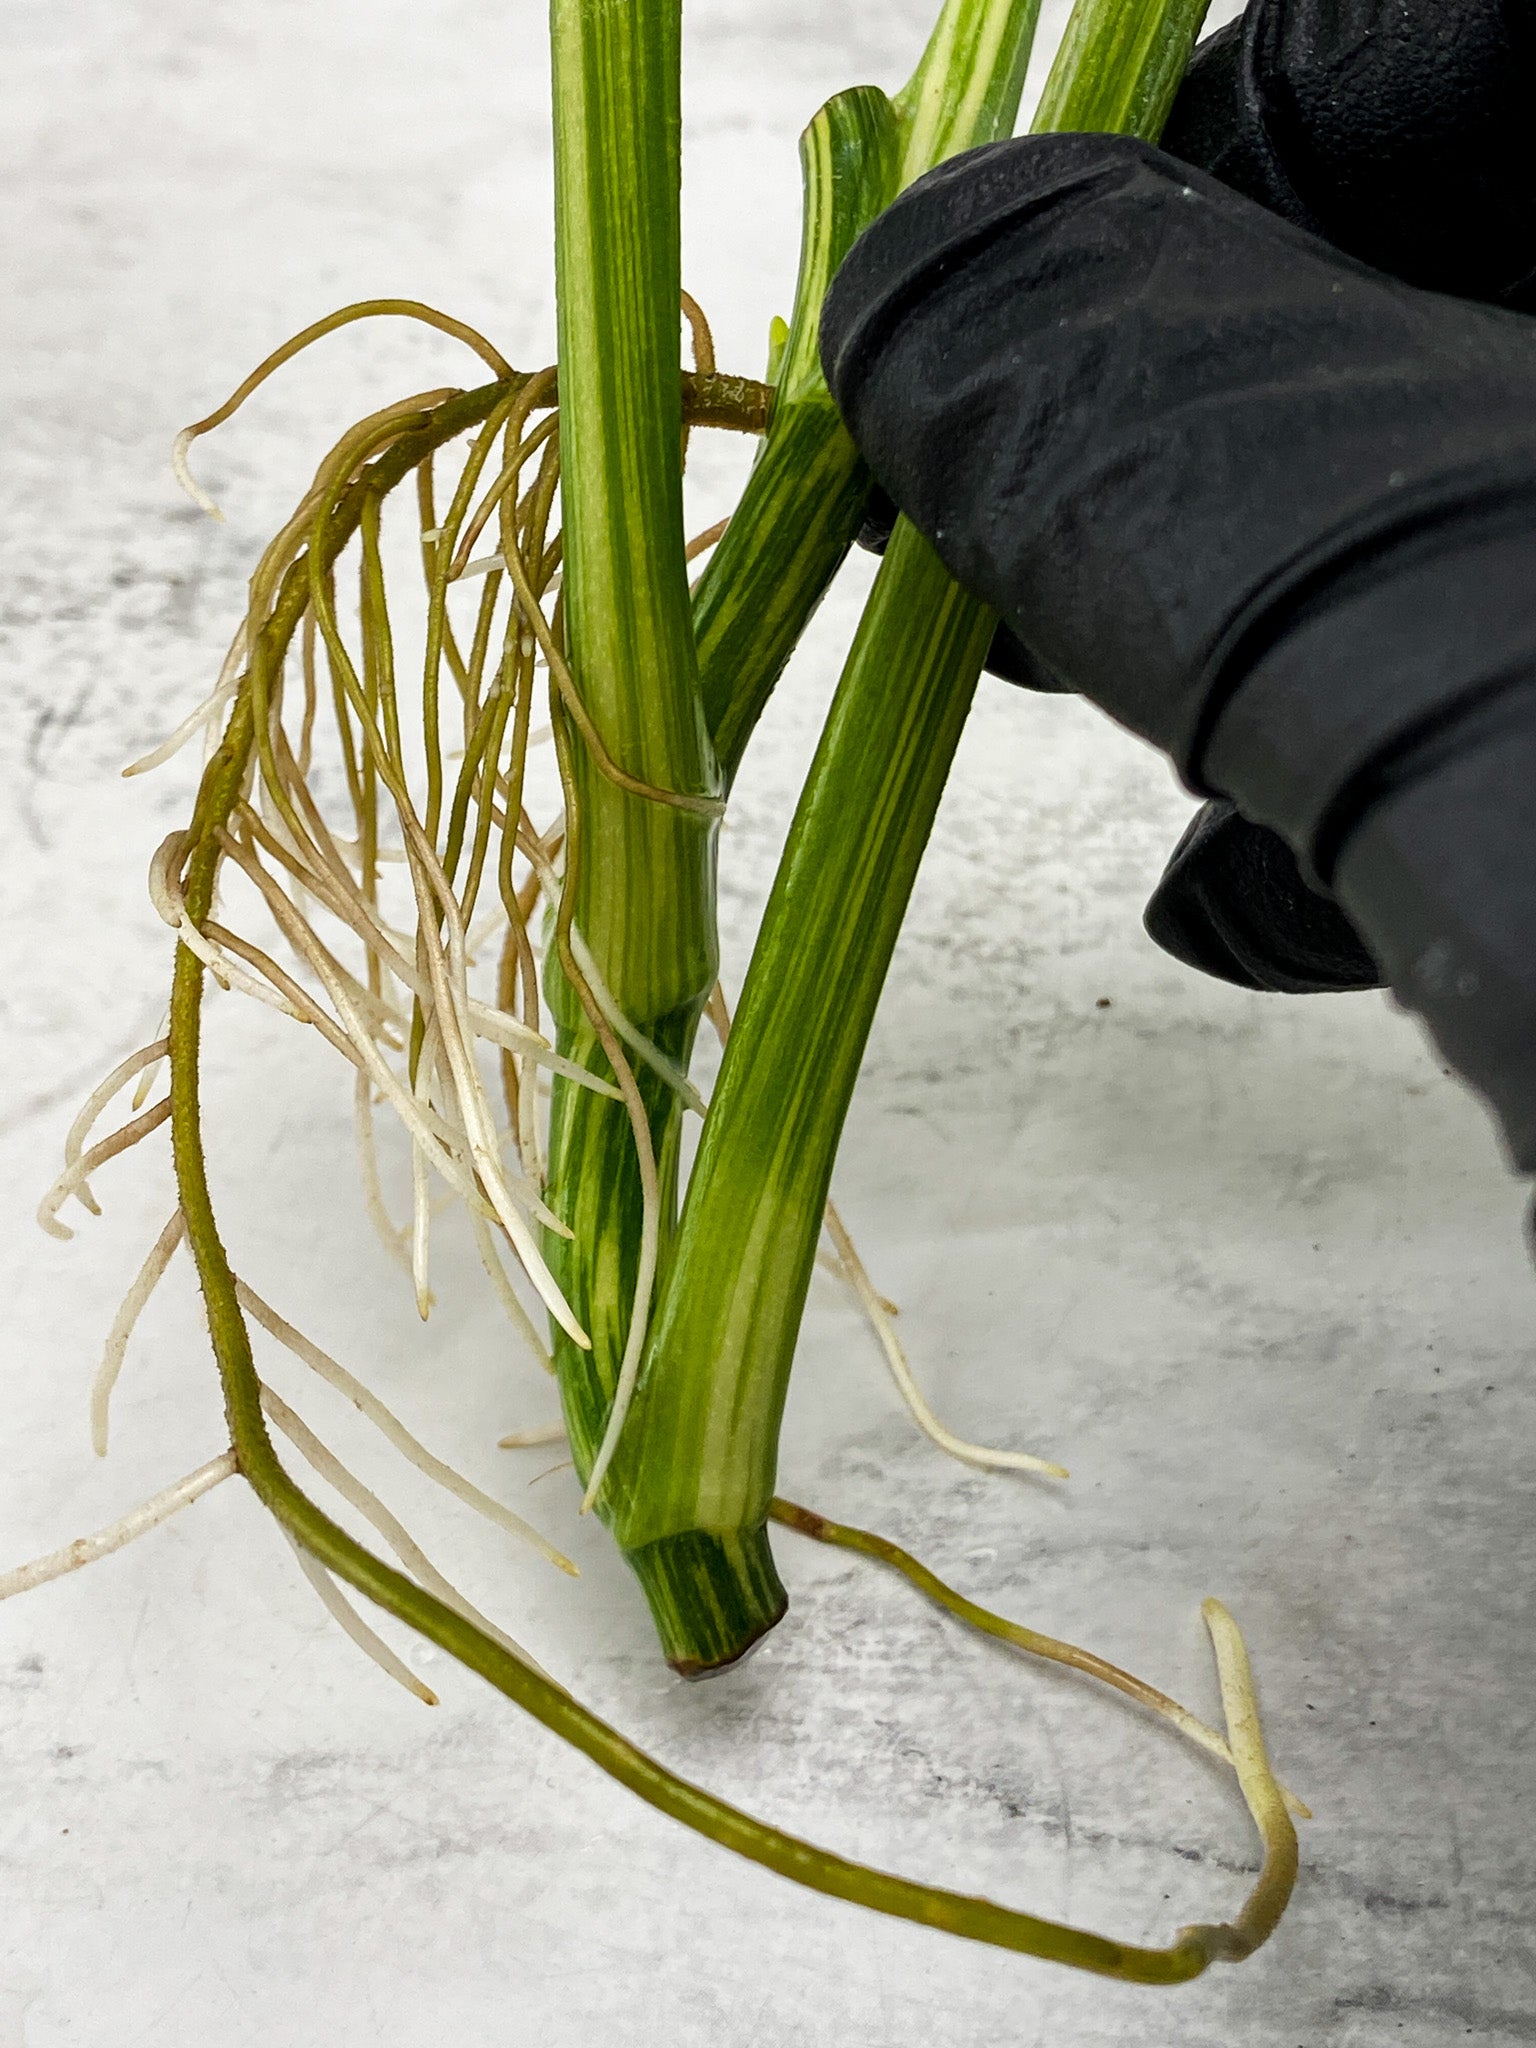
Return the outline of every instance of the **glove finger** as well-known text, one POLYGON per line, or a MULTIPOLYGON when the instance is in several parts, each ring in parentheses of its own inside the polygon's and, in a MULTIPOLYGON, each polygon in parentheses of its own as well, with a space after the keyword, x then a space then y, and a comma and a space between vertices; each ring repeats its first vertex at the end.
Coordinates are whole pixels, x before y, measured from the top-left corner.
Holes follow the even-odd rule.
POLYGON ((1490 302, 1536 310, 1536 154, 1530 149, 1530 99, 1536 31, 1529 5, 1499 0, 1252 0, 1244 16, 1200 46, 1162 137, 1165 149, 1370 264, 1420 286, 1490 302))
POLYGON ((1277 834, 1244 818, 1229 800, 1211 800, 1198 811, 1175 850, 1144 914, 1146 931, 1163 950, 1186 965, 1242 988, 1296 994, 1370 989, 1384 985, 1381 972, 1341 908, 1305 883, 1294 853, 1277 834))

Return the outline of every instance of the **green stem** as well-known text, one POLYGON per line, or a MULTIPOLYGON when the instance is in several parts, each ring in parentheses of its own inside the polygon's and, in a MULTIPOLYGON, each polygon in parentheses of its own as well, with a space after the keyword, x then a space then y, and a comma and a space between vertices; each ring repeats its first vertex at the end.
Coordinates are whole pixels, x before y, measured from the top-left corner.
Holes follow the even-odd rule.
MULTIPOLYGON (((868 484, 821 377, 816 336, 825 289, 856 233, 934 153, 986 138, 1013 123, 1038 0, 950 0, 912 84, 898 107, 870 88, 841 96, 820 114, 805 136, 806 229, 796 306, 766 446, 693 610, 698 642, 698 698, 729 776, 782 666, 852 539, 868 484)), ((656 9, 600 36, 585 25, 595 0, 556 0, 557 230, 561 259, 562 427, 567 536, 584 486, 590 519, 567 544, 567 601, 574 604, 583 549, 599 560, 585 586, 596 593, 585 641, 572 614, 573 650, 583 693, 590 692, 582 647, 602 648, 646 568, 613 569, 627 521, 673 522, 672 502, 640 502, 671 450, 654 440, 644 466, 632 447, 637 366, 615 368, 615 340, 636 320, 660 336, 663 287, 660 259, 604 268, 605 254, 652 235, 662 244, 663 142, 674 141, 661 72, 675 63, 675 37, 656 9), (602 309, 580 331, 581 306, 602 309)), ((625 1399, 621 1356, 638 1367, 633 1318, 646 1297, 635 1120, 641 1112, 557 1083, 552 1119, 550 1203, 575 1236, 548 1242, 546 1256, 593 1347, 585 1353, 557 1335, 554 1352, 577 1469, 609 1521, 625 1512, 627 1487, 593 1477, 625 1399)), ((685 1067, 709 980, 648 988, 637 962, 659 917, 668 933, 698 931, 705 904, 690 880, 677 816, 650 817, 589 772, 581 779, 577 919, 590 944, 589 920, 608 919, 623 947, 593 953, 619 1007, 644 1036, 685 1067), (636 807, 651 837, 642 887, 633 839, 603 828, 604 818, 634 825, 636 807)), ((786 1600, 761 1526, 693 1527, 633 1551, 669 1656, 679 1669, 708 1669, 737 1655, 781 1616, 786 1600)), ((675 1218, 680 1107, 674 1092, 647 1074, 637 1078, 659 1188, 659 1272, 667 1272, 675 1218)), ((675 669, 645 678, 634 650, 661 643, 654 616, 634 636, 629 667, 635 732, 654 716, 651 694, 675 685, 675 669)), ((595 1032, 565 1000, 554 976, 562 1051, 608 1074, 595 1032)), ((644 1492, 654 1481, 627 1458, 623 1468, 644 1492)), ((694 846, 713 848, 691 819, 694 846)), ((666 1459, 653 1483, 671 1483, 666 1459)))
MULTIPOLYGON (((564 616, 568 653, 584 703, 611 757, 631 774, 664 791, 712 797, 719 781, 700 708, 687 583, 677 431, 680 413, 679 78, 680 0, 554 0, 552 14, 564 616)), ((578 749, 584 842, 576 892, 576 919, 613 995, 641 1025, 707 994, 714 973, 713 836, 709 819, 619 789, 578 749)))
MULTIPOLYGON (((775 1485, 779 1425, 838 1141, 888 964, 995 621, 990 611, 956 587, 926 543, 903 521, 898 523, 821 739, 768 904, 701 1142, 636 1401, 611 1479, 612 1526, 643 1582, 668 1656, 679 1666, 729 1658, 741 1645, 689 1641, 691 1621, 655 1568, 673 1547, 746 1538, 767 1552, 765 1522, 775 1485)), ((1204 12, 1198 0, 1080 0, 1067 34, 1071 55, 1057 63, 1047 118, 1058 125, 1112 106, 1139 132, 1156 133, 1204 12)), ((933 96, 909 88, 908 107, 931 108, 933 96)))
POLYGON ((1134 135, 1153 142, 1161 134, 1211 0, 1078 0, 1057 52, 1032 127, 1032 132, 1095 132, 1134 135))
MULTIPOLYGON (((680 0, 552 0, 564 632, 579 695, 610 759, 664 799, 620 787, 574 736, 568 750, 567 906, 613 1001, 637 1030, 685 1066, 697 1021, 716 974, 714 819, 664 801, 666 795, 713 798, 720 782, 701 707, 685 560, 678 434, 680 407, 680 0)), ((548 1204, 576 1234, 548 1239, 547 1256, 593 1348, 558 1340, 555 1360, 577 1465, 585 1479, 607 1424, 635 1306, 644 1170, 629 1107, 557 1079, 553 1091, 548 1204)), ((643 1073, 638 1087, 659 1183, 663 1235, 674 1211, 681 1108, 672 1090, 643 1073)), ((556 957, 547 976, 561 1052, 610 1077, 601 1027, 582 1011, 556 957)))
MULTIPOLYGON (((819 365, 818 332, 825 291, 854 238, 905 183, 953 151, 1012 131, 1032 41, 1039 0, 948 0, 914 76, 894 104, 870 88, 842 94, 822 109, 802 139, 805 205, 801 268, 767 441, 694 605, 703 701, 725 774, 734 774, 756 719, 818 601, 854 539, 870 483, 828 393, 819 365)), ((764 1398, 725 1419, 713 1412, 655 1420, 621 1441, 602 1503, 646 1592, 667 1659, 679 1670, 698 1673, 732 1661, 780 1617, 785 1604, 763 1522, 767 1495, 759 1485, 739 1501, 724 1491, 688 1499, 687 1475, 701 1432, 749 1443, 755 1476, 771 1475, 784 1389, 782 1376, 746 1372, 764 1398)), ((767 1344, 788 1356, 803 1303, 805 1275, 798 1274, 798 1228, 786 1234, 789 1268, 780 1276, 776 1247, 760 1248, 761 1266, 740 1239, 747 1218, 801 1198, 830 1172, 830 1153, 813 1144, 794 1198, 774 1178, 754 1185, 700 1268, 696 1243, 680 1243, 663 1268, 666 1304, 703 1286, 693 1347, 726 1346, 713 1369, 700 1359, 691 1379, 732 1378, 724 1358, 741 1340, 731 1321, 748 1313, 746 1295, 761 1291, 775 1325, 767 1344), (725 1295, 707 1293, 720 1273, 733 1276, 725 1295), (683 1275, 666 1277, 681 1255, 683 1275)), ((828 1047, 829 1060, 857 1063, 884 960, 849 1042, 828 1047)), ((805 1119, 836 1134, 848 1093, 836 1079, 827 1113, 805 1119)), ((855 885, 877 900, 886 877, 873 864, 855 885)), ((822 898, 834 926, 846 921, 832 880, 822 898)), ((717 1444, 698 1476, 705 1478, 732 1462, 717 1444)), ((928 624, 942 641, 949 617, 941 605, 928 624)), ((660 1356, 667 1339, 653 1331, 650 1355, 660 1356)), ((813 877, 822 854, 811 849, 804 870, 813 877)), ((896 889, 897 923, 906 889, 896 889)))
POLYGON ((857 534, 871 481, 845 430, 820 372, 818 333, 825 292, 854 239, 905 186, 955 152, 1012 134, 1035 30, 1040 0, 947 0, 914 74, 893 102, 875 88, 857 88, 834 97, 813 119, 801 139, 804 205, 800 272, 769 432, 740 502, 699 586, 694 611, 703 704, 723 772, 733 778, 752 731, 795 646, 857 534))
POLYGON ((800 138, 804 208, 800 272, 789 338, 779 370, 769 431, 731 521, 699 584, 693 605, 702 700, 723 772, 733 778, 755 724, 812 614, 854 540, 867 502, 871 480, 842 424, 820 372, 816 336, 826 288, 859 232, 894 196, 900 135, 891 104, 879 89, 866 87, 840 94, 820 110, 800 138))
MULTIPOLYGON (((645 1379, 613 1471, 614 1531, 633 1560, 654 1556, 661 1538, 762 1528, 773 1491, 777 1441, 788 1375, 841 1127, 888 964, 990 636, 991 616, 959 589, 915 529, 900 525, 887 552, 806 783, 759 936, 694 1167, 667 1285, 653 1328, 645 1379)), ((676 1616, 655 1612, 670 1654, 679 1659, 676 1616)))

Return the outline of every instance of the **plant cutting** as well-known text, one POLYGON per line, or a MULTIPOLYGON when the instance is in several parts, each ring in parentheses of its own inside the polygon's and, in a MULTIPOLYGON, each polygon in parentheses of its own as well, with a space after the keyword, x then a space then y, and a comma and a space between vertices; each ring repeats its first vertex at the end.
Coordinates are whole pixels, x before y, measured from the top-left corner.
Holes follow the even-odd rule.
MULTIPOLYGON (((0 1580, 13 1592, 119 1545, 238 1472, 278 1522, 322 1600, 393 1677, 426 1692, 347 1598, 346 1587, 447 1650, 664 1812, 796 1881, 903 1917, 1136 1982, 1175 1982, 1257 1948, 1279 1920, 1296 1870, 1295 1802, 1269 1770, 1243 1643, 1225 1609, 1206 1603, 1223 1695, 1225 1736, 1113 1666, 977 1608, 896 1547, 776 1495, 777 1437, 807 1288, 824 1230, 928 1433, 973 1465, 1060 1468, 952 1439, 922 1402, 883 1305, 827 1200, 837 1144, 892 950, 995 621, 903 522, 891 537, 796 812, 732 1024, 718 982, 715 882, 719 822, 758 715, 861 525, 870 485, 822 381, 815 342, 827 283, 859 232, 908 184, 958 150, 1012 133, 1035 28, 1031 0, 949 0, 907 88, 839 94, 806 130, 803 252, 793 308, 762 381, 721 372, 705 316, 682 291, 679 245, 680 15, 672 0, 554 0, 557 364, 522 373, 461 322, 405 300, 351 306, 295 336, 177 444, 177 467, 196 495, 189 450, 300 349, 365 316, 417 318, 480 354, 488 382, 411 394, 344 433, 256 567, 248 607, 212 693, 142 769, 202 732, 213 741, 190 820, 155 856, 150 893, 177 940, 166 1032, 111 1073, 76 1120, 42 1218, 51 1229, 114 1157, 169 1124, 179 1199, 111 1330, 92 1405, 98 1449, 136 1317, 183 1244, 195 1265, 229 1418, 230 1447, 111 1530, 0 1580), (438 1460, 355 1378, 245 1284, 219 1232, 205 1155, 200 1059, 208 981, 261 1001, 324 1038, 351 1070, 364 1200, 422 1315, 430 1310, 434 1202, 457 1199, 508 1319, 558 1376, 567 1439, 584 1495, 631 1565, 670 1665, 694 1677, 732 1664, 785 1612, 769 1526, 876 1557, 966 1623, 1107 1682, 1234 1767, 1265 1846, 1258 1886, 1237 1918, 1143 1949, 863 1867, 751 1818, 660 1767, 584 1707, 446 1581, 396 1519, 258 1375, 252 1323, 353 1399, 403 1453, 475 1508, 567 1564, 535 1529, 438 1460), (730 520, 688 541, 681 492, 689 436, 714 429, 756 436, 757 460, 730 520), (274 1432, 396 1553, 388 1565, 296 1483, 274 1432), (399 1117, 412 1157, 403 1223, 375 1141, 380 1106, 399 1117), (554 818, 533 815, 535 726, 546 726, 562 798, 554 818), (394 578, 401 514, 410 516, 421 583, 418 621, 394 578), (726 1046, 708 1103, 691 1077, 696 1036, 707 1018, 726 1046), (97 1118, 130 1087, 134 1113, 111 1137, 92 1142, 97 1118), (684 1119, 702 1118, 697 1157, 683 1184, 684 1119)), ((1037 115, 1037 127, 1157 134, 1204 13, 1202 0, 1079 0, 1037 115)))

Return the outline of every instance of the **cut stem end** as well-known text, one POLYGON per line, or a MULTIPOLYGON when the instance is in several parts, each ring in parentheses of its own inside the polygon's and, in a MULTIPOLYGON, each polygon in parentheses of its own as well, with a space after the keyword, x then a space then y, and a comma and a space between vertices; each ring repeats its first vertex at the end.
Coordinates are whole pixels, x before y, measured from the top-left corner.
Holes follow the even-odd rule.
POLYGON ((764 1525, 725 1532, 695 1530, 669 1535, 625 1554, 647 1598, 668 1665, 683 1677, 708 1677, 739 1661, 783 1618, 789 1602, 777 1572, 764 1525))

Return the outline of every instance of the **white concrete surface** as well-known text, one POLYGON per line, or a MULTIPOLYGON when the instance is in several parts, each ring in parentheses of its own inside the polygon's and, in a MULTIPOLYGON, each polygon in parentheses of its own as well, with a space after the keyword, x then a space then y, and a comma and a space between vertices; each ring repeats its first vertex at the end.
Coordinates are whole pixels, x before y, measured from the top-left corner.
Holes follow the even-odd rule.
MULTIPOLYGON (((914 1437, 851 1310, 817 1281, 783 1450, 786 1491, 898 1535, 982 1598, 1097 1647, 1214 1712, 1197 1601, 1218 1591, 1249 1629, 1279 1766, 1316 1806, 1293 1914, 1259 1959, 1172 1994, 1119 1989, 810 1898, 654 1817, 468 1677, 415 1650, 445 1699, 431 1715, 388 1686, 324 1620, 276 1535, 234 1484, 124 1556, 0 1611, 0 2048, 635 2043, 637 2048, 1110 2048, 1418 2048, 1536 2041, 1531 1905, 1532 1276, 1519 1245, 1518 1201, 1480 1113, 1380 999, 1262 1000, 1186 976, 1141 937, 1138 908, 1188 805, 1162 765, 1082 707, 985 685, 874 1036, 837 1183, 933 1398, 955 1426, 1062 1457, 1069 1488, 979 1478, 914 1437)), ((458 359, 402 329, 343 339, 276 386, 202 458, 231 524, 201 522, 169 482, 166 443, 278 339, 335 303, 377 292, 418 293, 479 320, 522 363, 549 355, 547 138, 540 10, 485 0, 6 0, 3 21, 3 630, 0 1563, 90 1529, 221 1446, 219 1403, 185 1269, 156 1301, 123 1379, 110 1462, 90 1456, 83 1397, 112 1307, 171 1201, 163 1151, 101 1176, 108 1214, 60 1247, 31 1224, 76 1098, 156 1022, 170 957, 141 880, 150 849, 186 809, 193 766, 128 785, 115 772, 202 693, 260 538, 344 420, 458 359)), ((218 1196, 243 1268, 458 1459, 576 1548, 587 1575, 572 1588, 372 1460, 368 1467, 465 1582, 582 1694, 683 1769, 838 1848, 1137 1938, 1236 1907, 1255 1849, 1232 1786, 1126 1710, 961 1636, 894 1582, 786 1538, 792 1616, 754 1663, 709 1688, 684 1688, 659 1668, 636 1596, 562 1474, 526 1491, 551 1454, 496 1452, 497 1433, 553 1412, 547 1385, 513 1357, 462 1247, 448 1251, 440 1313, 423 1330, 352 1195, 346 1086, 284 1026, 221 1003, 212 1040, 218 1196)), ((797 223, 794 133, 830 89, 901 76, 920 40, 927 0, 696 0, 688 41, 688 281, 716 316, 725 363, 756 368, 770 312, 786 307, 797 223)), ((737 981, 785 820, 867 573, 857 566, 831 601, 757 741, 724 842, 729 969, 737 981)), ((725 501, 732 457, 709 455, 698 488, 725 501)))

